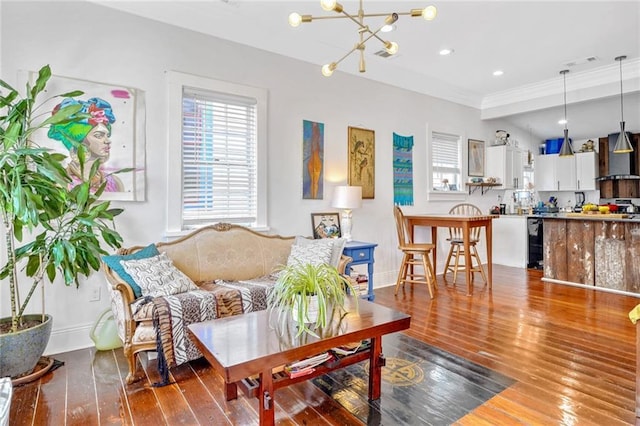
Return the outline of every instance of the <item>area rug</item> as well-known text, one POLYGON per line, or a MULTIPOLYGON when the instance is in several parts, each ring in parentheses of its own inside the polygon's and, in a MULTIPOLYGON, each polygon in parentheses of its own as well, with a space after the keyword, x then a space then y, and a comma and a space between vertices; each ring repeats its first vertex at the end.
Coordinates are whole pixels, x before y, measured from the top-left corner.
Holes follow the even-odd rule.
POLYGON ((400 333, 383 336, 383 352, 386 358, 386 365, 383 369, 382 390, 380 400, 372 402, 368 402, 368 362, 355 364, 312 379, 313 384, 330 396, 365 424, 370 425, 450 425, 503 390, 515 383, 515 381, 499 373, 400 333))

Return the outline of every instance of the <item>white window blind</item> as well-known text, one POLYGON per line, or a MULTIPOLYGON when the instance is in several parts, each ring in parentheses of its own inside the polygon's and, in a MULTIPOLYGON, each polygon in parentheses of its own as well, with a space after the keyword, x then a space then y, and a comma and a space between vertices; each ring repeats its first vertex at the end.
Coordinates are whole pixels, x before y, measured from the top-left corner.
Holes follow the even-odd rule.
POLYGON ((461 191, 461 145, 459 136, 440 132, 432 132, 432 145, 431 149, 432 155, 432 182, 433 190, 438 191, 461 191))
POLYGON ((182 200, 182 219, 185 227, 192 227, 214 222, 223 222, 250 225, 257 221, 257 99, 221 93, 188 87, 184 87, 182 103, 182 163, 183 177, 182 200))

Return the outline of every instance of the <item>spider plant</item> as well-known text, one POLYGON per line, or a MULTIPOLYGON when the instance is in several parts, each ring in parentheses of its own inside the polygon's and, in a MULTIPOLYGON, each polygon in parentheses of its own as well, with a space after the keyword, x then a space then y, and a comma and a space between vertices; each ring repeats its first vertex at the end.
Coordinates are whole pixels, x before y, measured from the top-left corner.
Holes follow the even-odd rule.
MULTIPOLYGON (((268 304, 272 310, 279 309, 278 318, 284 325, 290 314, 298 324, 298 331, 296 338, 304 332, 319 337, 312 329, 322 328, 327 326, 328 313, 335 309, 344 310, 345 297, 350 293, 357 296, 357 292, 349 280, 339 273, 335 267, 327 264, 314 265, 307 263, 294 263, 283 268, 275 285, 268 297, 268 304), (317 305, 317 316, 313 319, 312 311, 316 309, 315 304, 317 305)), ((355 301, 357 306, 357 297, 353 297, 355 301)))

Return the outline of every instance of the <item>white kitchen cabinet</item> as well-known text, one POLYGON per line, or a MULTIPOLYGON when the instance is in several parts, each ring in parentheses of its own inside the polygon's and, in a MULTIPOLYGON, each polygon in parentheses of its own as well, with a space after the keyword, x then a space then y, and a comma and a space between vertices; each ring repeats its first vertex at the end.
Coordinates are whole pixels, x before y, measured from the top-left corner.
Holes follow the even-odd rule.
POLYGON ((506 145, 491 146, 486 149, 486 166, 485 175, 488 177, 496 177, 503 186, 504 189, 517 189, 522 188, 523 182, 523 154, 521 150, 515 147, 506 145))
POLYGON ((556 170, 557 190, 563 191, 561 190, 571 191, 576 190, 577 186, 576 173, 575 156, 569 156, 561 157, 558 155, 553 155, 555 157, 556 164, 555 168, 556 170))
POLYGON ((594 151, 593 152, 575 153, 577 190, 583 191, 588 190, 596 190, 597 188, 596 178, 598 177, 598 153, 594 151))
POLYGON ((557 154, 545 155, 536 156, 535 177, 536 190, 540 191, 565 191, 588 190, 595 190, 598 164, 598 160, 597 153, 592 152, 586 153, 577 153, 573 156, 561 157, 557 154))
POLYGON ((534 177, 535 189, 539 191, 553 191, 557 190, 557 183, 555 170, 556 164, 553 155, 538 155, 535 159, 534 177))

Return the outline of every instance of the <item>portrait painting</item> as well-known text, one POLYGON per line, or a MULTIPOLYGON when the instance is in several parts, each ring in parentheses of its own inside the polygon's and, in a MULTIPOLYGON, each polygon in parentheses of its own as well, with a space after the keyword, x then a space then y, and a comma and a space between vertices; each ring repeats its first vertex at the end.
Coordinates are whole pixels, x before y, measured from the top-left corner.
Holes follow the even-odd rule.
POLYGON ((480 177, 484 177, 484 168, 485 158, 484 141, 469 139, 468 142, 468 176, 480 177))
POLYGON ((303 199, 323 199, 324 153, 324 124, 307 120, 303 120, 303 199))
POLYGON ((362 186, 362 199, 373 199, 375 194, 375 132, 371 130, 354 127, 348 127, 348 184, 351 186, 362 186))
POLYGON ((341 238, 341 230, 339 217, 339 213, 312 213, 311 215, 313 234, 314 239, 331 238, 341 238))
MULTIPOLYGON (((75 120, 53 124, 33 138, 38 145, 67 155, 66 169, 72 179, 71 186, 90 179, 91 188, 94 192, 104 184, 104 191, 99 198, 107 200, 142 201, 145 196, 145 110, 144 92, 125 86, 94 82, 59 76, 51 76, 46 91, 49 96, 63 94, 78 90, 84 92, 82 95, 67 98, 55 97, 45 102, 41 108, 48 114, 52 114, 64 107, 74 105, 80 110, 75 120), (95 163, 97 168, 95 175, 89 176, 91 169, 95 163), (83 155, 84 167, 78 156, 83 155)), ((37 78, 37 72, 30 72, 25 76, 32 85, 37 78)))

